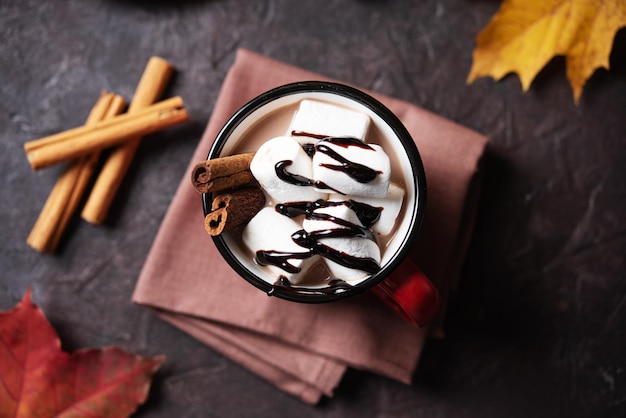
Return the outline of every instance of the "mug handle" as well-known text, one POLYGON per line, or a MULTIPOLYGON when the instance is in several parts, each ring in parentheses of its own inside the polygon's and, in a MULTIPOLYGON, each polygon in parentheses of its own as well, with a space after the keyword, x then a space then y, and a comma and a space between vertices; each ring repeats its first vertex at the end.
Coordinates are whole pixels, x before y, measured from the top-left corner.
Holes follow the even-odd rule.
POLYGON ((410 324, 416 327, 423 327, 432 321, 437 315, 441 308, 441 299, 438 290, 428 278, 410 259, 406 258, 385 280, 372 288, 373 293, 410 324))

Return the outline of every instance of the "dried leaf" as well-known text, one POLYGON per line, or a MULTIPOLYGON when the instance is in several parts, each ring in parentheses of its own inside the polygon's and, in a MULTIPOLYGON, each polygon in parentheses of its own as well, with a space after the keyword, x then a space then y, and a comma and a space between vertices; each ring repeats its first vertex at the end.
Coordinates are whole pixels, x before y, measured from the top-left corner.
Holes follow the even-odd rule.
POLYGON ((477 37, 477 45, 473 55, 473 64, 468 77, 468 84, 483 76, 493 76, 497 81, 512 71, 519 75, 524 91, 527 91, 536 74, 556 55, 566 56, 567 76, 573 89, 574 101, 578 103, 585 83, 597 68, 609 68, 609 57, 615 35, 618 30, 626 25, 626 1, 622 0, 505 0, 500 9, 489 23, 477 37))
POLYGON ((0 417, 127 417, 147 398, 152 376, 164 361, 164 356, 145 358, 130 354, 116 347, 80 350, 71 354, 61 350, 61 343, 56 333, 39 308, 31 302, 30 289, 19 304, 11 310, 0 313, 0 406, 0 417))

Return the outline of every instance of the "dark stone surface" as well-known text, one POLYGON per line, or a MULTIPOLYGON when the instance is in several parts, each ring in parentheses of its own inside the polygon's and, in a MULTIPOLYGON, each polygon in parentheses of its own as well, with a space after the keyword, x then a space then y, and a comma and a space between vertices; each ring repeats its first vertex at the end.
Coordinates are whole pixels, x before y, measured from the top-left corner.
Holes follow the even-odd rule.
POLYGON ((155 417, 260 416, 340 417, 351 416, 551 417, 626 416, 626 32, 618 33, 611 59, 611 71, 599 70, 590 80, 577 107, 573 102, 562 57, 551 61, 524 95, 515 75, 498 82, 485 78, 466 86, 475 36, 497 9, 500 2, 484 0, 364 1, 172 1, 74 0, 60 1, 4 0, 0 4, 0 176, 2 180, 0 262, 0 310, 12 307, 31 286, 36 300, 60 334, 65 350, 114 344, 146 356, 165 352, 169 359, 156 376, 150 398, 137 415, 155 417), (334 396, 315 407, 305 405, 129 302, 139 272, 158 227, 211 112, 221 84, 237 47, 244 47, 317 72, 414 103, 490 136, 480 214, 461 283, 447 320, 447 339, 429 342, 411 386, 351 369, 334 396), (56 255, 39 254, 26 245, 25 240, 62 167, 31 171, 22 148, 24 142, 82 124, 100 91, 108 89, 130 98, 149 55, 160 55, 175 63, 178 71, 169 93, 183 96, 194 122, 148 137, 142 144, 105 227, 94 227, 76 219, 56 255))

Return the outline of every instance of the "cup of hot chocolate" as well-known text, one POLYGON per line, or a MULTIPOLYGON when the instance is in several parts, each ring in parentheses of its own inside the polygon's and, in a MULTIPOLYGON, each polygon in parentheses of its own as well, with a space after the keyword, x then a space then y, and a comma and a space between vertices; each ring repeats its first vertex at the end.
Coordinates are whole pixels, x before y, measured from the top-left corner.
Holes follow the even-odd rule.
POLYGON ((206 160, 193 167, 192 181, 202 197, 206 228, 222 256, 242 278, 269 295, 292 301, 310 303, 335 301, 360 293, 382 282, 400 265, 420 230, 426 205, 426 181, 420 155, 411 136, 398 118, 380 102, 364 92, 346 85, 329 82, 308 81, 283 85, 257 96, 237 111, 218 133, 206 160))

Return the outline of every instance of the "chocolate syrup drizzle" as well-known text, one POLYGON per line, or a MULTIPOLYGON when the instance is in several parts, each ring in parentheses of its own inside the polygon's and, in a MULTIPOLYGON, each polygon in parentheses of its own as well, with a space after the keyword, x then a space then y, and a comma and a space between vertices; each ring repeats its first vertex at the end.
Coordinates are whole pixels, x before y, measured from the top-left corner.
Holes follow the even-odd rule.
POLYGON ((291 173, 287 171, 287 167, 294 163, 292 160, 281 160, 275 164, 275 171, 277 176, 282 180, 288 183, 299 186, 313 186, 321 190, 331 190, 339 194, 345 195, 345 193, 335 189, 323 182, 318 180, 313 180, 301 175, 291 173))
MULTIPOLYGON (((328 201, 320 199, 314 202, 306 201, 302 201, 288 202, 276 205, 276 211, 291 218, 306 214, 307 219, 329 220, 330 215, 314 211, 321 208, 334 207, 344 205, 353 211, 361 223, 368 228, 378 221, 383 208, 370 205, 369 204, 352 200, 345 201, 328 201)), ((349 223, 351 225, 343 225, 349 227, 355 224, 349 223)))
POLYGON ((293 136, 298 137, 296 136, 304 137, 308 137, 316 139, 323 139, 329 137, 326 135, 324 135, 307 132, 298 130, 292 130, 291 132, 291 136, 293 136))
POLYGON ((321 163, 320 166, 336 171, 339 171, 344 173, 359 183, 368 183, 374 180, 380 172, 361 164, 350 161, 326 145, 317 143, 316 148, 316 152, 320 152, 327 155, 339 163, 340 164, 335 164, 321 163))
MULTIPOLYGON (((342 227, 307 232, 303 228, 290 236, 294 242, 307 250, 302 252, 288 252, 272 250, 260 250, 256 252, 256 261, 262 265, 274 265, 291 274, 299 273, 301 269, 288 262, 293 259, 305 259, 318 254, 343 266, 363 271, 372 274, 380 270, 378 262, 370 257, 357 257, 334 249, 320 242, 324 238, 364 238, 376 242, 376 238, 369 227, 379 220, 382 207, 376 207, 352 200, 344 201, 330 201, 318 200, 314 202, 300 201, 279 204, 275 207, 278 212, 291 218, 303 215, 308 219, 330 221, 342 227), (325 213, 316 212, 316 209, 345 205, 354 211, 362 226, 325 213)), ((339 164, 320 164, 324 167, 344 173, 359 183, 367 183, 373 181, 380 172, 361 164, 350 161, 329 147, 326 142, 345 148, 352 146, 373 150, 373 148, 358 138, 346 137, 331 137, 299 131, 292 131, 291 136, 305 136, 320 140, 315 144, 304 144, 303 149, 310 158, 317 152, 322 152, 335 160, 339 164)), ((340 194, 345 194, 320 181, 313 180, 301 175, 291 173, 286 169, 293 164, 293 160, 282 160, 275 164, 276 175, 282 180, 290 184, 301 186, 311 186, 325 190, 332 190, 340 194)), ((315 294, 334 294, 349 290, 353 287, 343 280, 333 279, 325 289, 298 287, 294 289, 286 277, 281 276, 268 293, 270 296, 277 288, 315 294)))
POLYGON ((317 295, 334 295, 353 290, 355 288, 347 282, 341 279, 333 279, 328 282, 328 286, 322 288, 300 287, 302 286, 294 287, 287 277, 281 275, 277 281, 273 284, 271 288, 267 293, 268 296, 272 296, 276 290, 280 290, 292 292, 300 294, 317 295))
POLYGON ((379 219, 382 208, 351 200, 336 202, 318 200, 314 202, 303 201, 291 202, 276 205, 276 211, 290 218, 305 215, 307 219, 329 221, 343 227, 318 230, 309 232, 303 229, 296 231, 291 237, 294 242, 309 251, 303 252, 287 252, 271 250, 260 250, 256 252, 257 262, 262 265, 273 265, 279 267, 289 273, 298 273, 301 269, 289 263, 289 259, 305 259, 316 254, 320 255, 343 266, 364 271, 371 274, 377 272, 380 268, 376 260, 370 257, 357 257, 334 249, 320 242, 324 238, 364 238, 376 242, 376 236, 367 228, 379 219), (316 212, 319 208, 339 206, 346 205, 353 210, 364 227, 329 214, 316 212))
MULTIPOLYGON (((303 149, 310 158, 317 152, 324 153, 339 163, 335 164, 322 163, 320 166, 336 171, 342 172, 359 183, 368 183, 374 180, 378 174, 382 174, 381 172, 373 169, 362 164, 350 161, 324 143, 330 143, 345 148, 352 146, 372 150, 373 148, 358 138, 350 137, 330 137, 298 131, 292 131, 292 135, 297 136, 305 136, 320 139, 318 143, 314 144, 304 144, 303 149)), ((288 172, 287 167, 294 163, 292 160, 281 160, 275 164, 275 171, 277 176, 282 180, 293 185, 304 186, 312 186, 322 190, 332 190, 340 194, 345 195, 345 193, 333 188, 322 181, 310 179, 304 176, 288 172)))
POLYGON ((295 274, 301 271, 301 268, 295 266, 288 261, 291 259, 305 259, 310 257, 315 253, 311 250, 299 253, 270 250, 258 250, 256 253, 256 260, 259 265, 273 265, 280 268, 289 273, 295 274))
POLYGON ((325 142, 344 148, 352 147, 358 147, 363 149, 374 150, 372 147, 360 139, 352 137, 331 137, 299 131, 291 131, 292 136, 306 136, 321 140, 316 144, 305 144, 303 147, 307 155, 312 157, 316 151, 327 155, 339 163, 338 165, 325 163, 320 165, 326 168, 337 171, 341 171, 359 183, 367 183, 374 180, 381 172, 373 169, 362 164, 356 163, 347 159, 326 145, 325 142))

